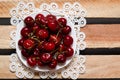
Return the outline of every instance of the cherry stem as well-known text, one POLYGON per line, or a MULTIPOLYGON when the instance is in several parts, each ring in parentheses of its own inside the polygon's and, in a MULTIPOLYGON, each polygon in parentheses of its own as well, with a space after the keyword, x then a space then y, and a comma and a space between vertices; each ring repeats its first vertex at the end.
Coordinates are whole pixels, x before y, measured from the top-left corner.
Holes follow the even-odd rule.
POLYGON ((33 35, 32 31, 29 35, 28 33, 28 37, 31 38, 33 35))
POLYGON ((60 29, 57 34, 56 36, 57 38, 62 29, 60 29))
POLYGON ((56 49, 51 52, 51 54, 57 51, 59 48, 56 49))
POLYGON ((31 39, 36 40, 34 41, 40 42, 40 41, 36 36, 32 36, 31 39))
POLYGON ((48 12, 50 14, 52 13, 47 10, 42 10, 48 12))

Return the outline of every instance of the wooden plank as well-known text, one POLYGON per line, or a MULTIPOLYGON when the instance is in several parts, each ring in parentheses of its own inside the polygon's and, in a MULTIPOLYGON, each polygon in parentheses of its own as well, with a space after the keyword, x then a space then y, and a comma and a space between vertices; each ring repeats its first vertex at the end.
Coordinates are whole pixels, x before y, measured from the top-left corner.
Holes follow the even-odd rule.
POLYGON ((11 40, 10 37, 10 32, 13 30, 15 30, 15 27, 13 26, 8 26, 2 25, 4 26, 0 26, 0 48, 2 49, 6 48, 10 48, 9 45, 11 40))
POLYGON ((112 25, 106 24, 92 24, 90 25, 86 25, 86 27, 85 28, 81 28, 81 32, 82 30, 86 35, 86 39, 85 40, 87 43, 87 47, 90 48, 96 48, 94 47, 98 48, 102 47, 105 48, 110 47, 108 48, 120 47, 120 24, 110 24, 112 25))
MULTIPOLYGON (((117 56, 113 55, 107 56, 108 55, 102 56, 103 55, 99 56, 101 55, 97 56, 86 56, 87 59, 85 64, 86 66, 86 70, 85 74, 80 75, 79 78, 120 78, 120 67, 119 69, 120 65, 120 56, 116 55, 117 56)), ((0 78, 16 78, 15 73, 11 73, 9 70, 9 62, 10 64, 9 60, 9 56, 0 56, 0 78)), ((35 76, 35 78, 39 78, 40 77, 35 76)), ((61 78, 60 74, 59 77, 61 78)))
POLYGON ((86 61, 86 73, 82 75, 80 75, 80 78, 120 78, 120 67, 119 69, 120 65, 120 61, 119 63, 120 57, 120 56, 111 55, 107 56, 109 55, 104 56, 100 55, 102 56, 98 55, 100 56, 86 56, 87 60, 86 61))
MULTIPOLYGON (((109 24, 111 25, 107 24, 96 24, 90 25, 91 24, 87 25, 85 26, 87 27, 81 28, 81 32, 82 31, 86 34, 86 38, 85 40, 87 43, 87 48, 109 48, 120 47, 120 24, 109 24)), ((4 26, 0 26, 0 49, 4 49, 4 48, 6 49, 11 47, 9 47, 10 39, 9 35, 10 31, 14 30, 16 28, 13 26, 8 26, 2 25, 4 26)))
MULTIPOLYGON (((87 17, 120 17, 120 9, 119 11, 120 7, 120 0, 22 0, 26 2, 27 2, 31 1, 34 2, 36 7, 39 7, 40 4, 44 2, 50 4, 48 3, 54 2, 58 3, 60 7, 61 7, 63 3, 67 2, 74 3, 76 1, 80 3, 87 11, 88 13, 87 12, 87 17)), ((0 17, 10 17, 9 13, 10 9, 16 6, 20 0, 0 0, 0 17)))

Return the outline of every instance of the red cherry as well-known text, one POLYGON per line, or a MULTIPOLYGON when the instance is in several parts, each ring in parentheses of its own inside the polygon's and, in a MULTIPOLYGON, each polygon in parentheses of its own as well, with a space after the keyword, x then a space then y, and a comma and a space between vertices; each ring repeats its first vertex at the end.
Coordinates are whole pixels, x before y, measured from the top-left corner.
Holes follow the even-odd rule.
POLYGON ((49 52, 55 49, 55 44, 52 42, 46 42, 44 45, 44 49, 49 52))
POLYGON ((48 31, 45 29, 39 29, 37 30, 35 35, 39 38, 41 39, 45 39, 48 38, 49 34, 48 36, 48 31))
POLYGON ((56 20, 56 16, 50 14, 49 13, 46 17, 49 23, 50 22, 55 21, 56 20))
POLYGON ((64 51, 66 48, 64 44, 60 44, 59 46, 59 50, 57 50, 61 52, 64 51))
POLYGON ((24 21, 27 26, 28 27, 32 27, 34 24, 34 19, 30 16, 29 16, 25 18, 24 21))
POLYGON ((52 57, 50 53, 43 53, 41 56, 41 61, 44 63, 49 63, 52 59, 52 57))
POLYGON ((39 25, 35 24, 34 25, 32 28, 32 31, 36 31, 36 30, 40 29, 39 25))
POLYGON ((73 39, 70 35, 66 35, 63 40, 63 44, 66 46, 68 46, 72 45, 73 41, 73 39))
POLYGON ((55 44, 55 45, 59 45, 61 40, 61 36, 59 34, 58 36, 54 34, 52 35, 50 35, 49 41, 52 42, 56 43, 55 44))
POLYGON ((41 19, 41 22, 42 26, 47 26, 48 22, 48 21, 45 17, 41 19))
POLYGON ((73 55, 74 51, 71 47, 68 47, 65 53, 66 57, 71 57, 73 55))
POLYGON ((25 38, 22 38, 18 41, 18 45, 22 47, 23 47, 23 44, 25 40, 25 38))
POLYGON ((28 39, 24 41, 23 46, 25 49, 31 49, 34 45, 35 43, 33 39, 28 39))
POLYGON ((43 18, 44 20, 44 15, 42 14, 37 14, 35 18, 35 22, 39 25, 41 24, 42 20, 43 18))
POLYGON ((62 26, 63 27, 65 27, 67 23, 67 20, 64 18, 59 18, 58 21, 62 26))
POLYGON ((37 57, 38 55, 39 57, 40 53, 39 48, 36 47, 33 52, 33 55, 37 57))
POLYGON ((53 58, 49 65, 48 66, 53 69, 54 68, 57 66, 57 60, 53 58))
POLYGON ((26 49, 22 49, 21 52, 24 57, 26 57, 26 58, 30 56, 26 49))
POLYGON ((48 22, 48 27, 50 30, 50 31, 54 32, 58 31, 59 28, 57 27, 59 27, 57 21, 52 21, 54 22, 48 22))
POLYGON ((62 29, 62 33, 65 34, 65 35, 70 33, 71 31, 71 27, 70 26, 66 26, 62 29))
POLYGON ((37 63, 39 67, 45 66, 44 65, 41 61, 40 59, 37 63))
POLYGON ((66 60, 66 56, 63 54, 59 54, 57 57, 57 61, 60 63, 64 63, 66 60))
POLYGON ((28 37, 31 31, 28 27, 24 27, 21 31, 21 35, 24 37, 28 37))
POLYGON ((27 58, 27 62, 29 66, 30 65, 32 67, 33 67, 37 64, 36 60, 34 56, 31 56, 27 58))

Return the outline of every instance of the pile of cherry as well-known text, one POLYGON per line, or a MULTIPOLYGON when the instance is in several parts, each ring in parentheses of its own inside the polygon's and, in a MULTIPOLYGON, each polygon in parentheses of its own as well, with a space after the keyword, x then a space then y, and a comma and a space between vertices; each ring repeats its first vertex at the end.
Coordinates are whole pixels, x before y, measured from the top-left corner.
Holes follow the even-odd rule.
POLYGON ((25 27, 22 28, 21 33, 21 38, 18 42, 18 44, 21 50, 21 53, 25 58, 27 62, 27 64, 31 66, 31 67, 40 66, 38 67, 47 66, 53 69, 56 68, 57 64, 60 63, 65 63, 67 59, 67 57, 72 57, 74 53, 74 51, 72 47, 71 46, 73 43, 73 38, 70 36, 71 28, 68 24, 67 26, 67 21, 64 17, 60 17, 58 20, 55 15, 49 14, 46 16, 45 17, 42 13, 36 15, 35 19, 34 19, 30 16, 29 16, 24 19, 25 27))

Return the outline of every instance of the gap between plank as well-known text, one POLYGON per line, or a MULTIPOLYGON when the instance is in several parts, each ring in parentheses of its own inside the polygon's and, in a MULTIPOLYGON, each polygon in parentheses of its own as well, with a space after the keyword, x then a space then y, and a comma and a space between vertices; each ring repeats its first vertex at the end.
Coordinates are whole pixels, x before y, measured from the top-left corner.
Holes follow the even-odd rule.
MULTIPOLYGON (((120 24, 120 18, 93 18, 87 17, 86 20, 87 20, 87 24, 120 24)), ((0 18, 0 25, 11 25, 10 22, 10 18, 0 18)))
MULTIPOLYGON (((120 48, 86 48, 85 50, 81 51, 80 50, 80 54, 85 55, 120 55, 120 48)), ((16 53, 16 50, 14 49, 0 49, 0 55, 9 55, 13 53, 16 53)))

